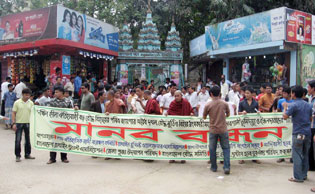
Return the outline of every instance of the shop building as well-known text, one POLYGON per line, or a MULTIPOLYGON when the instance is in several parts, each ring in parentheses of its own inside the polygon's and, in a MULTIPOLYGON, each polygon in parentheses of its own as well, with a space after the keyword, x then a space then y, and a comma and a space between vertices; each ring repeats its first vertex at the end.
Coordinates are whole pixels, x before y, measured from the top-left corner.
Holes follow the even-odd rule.
POLYGON ((199 37, 191 41, 191 56, 194 61, 201 60, 200 65, 204 65, 205 73, 204 80, 210 78, 218 82, 220 81, 218 77, 212 75, 224 74, 229 81, 238 82, 246 81, 255 88, 259 88, 260 84, 271 83, 275 86, 281 84, 290 86, 303 83, 303 78, 301 78, 301 67, 304 64, 298 59, 304 45, 310 45, 315 37, 312 34, 312 15, 283 7, 268 11, 211 25, 205 27, 205 41, 201 42, 206 48, 206 55, 204 50, 201 52, 192 51, 197 47, 197 41, 199 37))
POLYGON ((106 79, 110 77, 110 71, 111 61, 118 56, 118 29, 112 25, 105 23, 86 15, 59 5, 0 17, 0 46, 1 80, 3 81, 8 76, 12 77, 12 81, 15 85, 22 79, 27 79, 35 88, 38 83, 45 81, 49 84, 54 82, 53 78, 60 76, 65 80, 70 78, 70 76, 75 76, 77 72, 82 72, 83 76, 94 75, 98 78, 102 78, 106 79), (59 75, 55 75, 58 68, 62 69, 59 75))

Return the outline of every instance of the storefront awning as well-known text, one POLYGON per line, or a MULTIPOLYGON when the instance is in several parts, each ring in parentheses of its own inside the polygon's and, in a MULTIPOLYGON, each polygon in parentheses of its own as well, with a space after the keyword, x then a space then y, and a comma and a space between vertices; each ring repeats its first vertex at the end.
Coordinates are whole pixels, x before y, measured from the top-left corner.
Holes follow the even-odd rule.
POLYGON ((78 50, 84 49, 85 50, 107 55, 118 56, 118 52, 114 52, 114 51, 97 47, 81 43, 63 39, 57 39, 51 39, 32 41, 34 42, 28 42, 13 44, 4 45, 0 47, 0 53, 16 51, 28 49, 39 48, 39 54, 43 55, 47 55, 57 53, 72 54, 78 54, 78 50))
POLYGON ((214 50, 209 51, 207 55, 211 58, 229 58, 242 57, 251 56, 264 55, 280 53, 290 51, 285 46, 285 42, 282 40, 279 41, 269 42, 251 45, 230 48, 226 49, 214 50))

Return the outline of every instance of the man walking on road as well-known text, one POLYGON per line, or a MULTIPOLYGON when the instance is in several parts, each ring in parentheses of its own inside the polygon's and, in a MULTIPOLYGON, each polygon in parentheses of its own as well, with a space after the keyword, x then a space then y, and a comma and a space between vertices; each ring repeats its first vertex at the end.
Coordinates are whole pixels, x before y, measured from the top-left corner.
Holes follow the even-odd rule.
POLYGON ((36 158, 31 156, 30 132, 29 127, 31 111, 31 110, 34 105, 32 101, 30 99, 31 94, 31 90, 27 88, 22 90, 22 98, 16 101, 15 102, 13 106, 12 113, 13 130, 16 132, 15 141, 15 148, 16 162, 21 162, 21 144, 22 134, 24 130, 25 138, 25 159, 34 159, 36 158))
POLYGON ((209 146, 210 154, 211 168, 210 166, 211 171, 216 172, 217 170, 216 154, 217 144, 218 140, 220 140, 220 144, 223 150, 224 160, 224 165, 223 169, 225 174, 230 174, 230 154, 229 135, 227 129, 226 117, 230 117, 230 112, 228 104, 224 101, 220 99, 220 89, 217 85, 210 89, 210 96, 211 94, 212 101, 208 103, 205 107, 203 115, 203 119, 207 119, 208 114, 210 119, 210 127, 209 140, 210 144, 209 146))

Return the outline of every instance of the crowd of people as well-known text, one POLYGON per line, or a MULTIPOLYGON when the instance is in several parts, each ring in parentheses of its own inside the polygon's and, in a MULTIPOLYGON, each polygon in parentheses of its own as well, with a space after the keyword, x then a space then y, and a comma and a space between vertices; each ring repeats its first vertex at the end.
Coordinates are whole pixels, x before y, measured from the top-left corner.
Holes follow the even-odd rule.
MULTIPOLYGON (((35 159, 31 155, 31 149, 29 137, 29 119, 31 107, 35 105, 56 107, 90 111, 107 114, 115 113, 124 114, 143 114, 189 116, 201 117, 205 119, 210 116, 210 163, 212 172, 217 171, 216 158, 216 151, 217 143, 220 142, 224 155, 224 174, 230 174, 230 156, 229 137, 225 118, 234 115, 244 115, 251 113, 283 112, 284 120, 292 115, 293 129, 292 159, 294 166, 294 177, 288 180, 296 182, 303 182, 307 177, 307 172, 309 168, 309 152, 313 161, 314 159, 313 152, 310 153, 311 142, 315 132, 313 119, 311 127, 311 119, 314 115, 315 93, 315 80, 310 82, 307 89, 297 86, 292 87, 284 86, 273 87, 269 84, 261 85, 260 91, 256 91, 245 82, 239 83, 233 83, 229 81, 222 74, 220 83, 214 83, 209 78, 205 84, 200 80, 197 84, 184 86, 180 90, 174 82, 167 78, 165 84, 156 88, 153 79, 149 84, 145 81, 140 82, 137 78, 134 83, 122 86, 115 82, 111 85, 102 79, 98 81, 92 75, 84 78, 79 71, 76 77, 71 77, 66 83, 57 75, 50 86, 43 88, 36 99, 23 80, 14 87, 9 76, 1 86, 1 95, 2 99, 1 114, 9 119, 5 121, 6 127, 16 130, 15 153, 17 162, 21 162, 21 139, 23 130, 26 138, 25 153, 25 159, 35 159)), ((48 164, 56 163, 56 152, 51 152, 48 164)), ((61 152, 61 160, 68 164, 67 154, 61 152)), ((314 160, 310 167, 314 170, 314 160)), ((285 159, 278 159, 279 164, 285 159)), ((254 163, 262 163, 254 159, 254 163)), ((243 159, 238 163, 243 164, 243 159)), ((172 159, 169 163, 175 163, 172 159)))

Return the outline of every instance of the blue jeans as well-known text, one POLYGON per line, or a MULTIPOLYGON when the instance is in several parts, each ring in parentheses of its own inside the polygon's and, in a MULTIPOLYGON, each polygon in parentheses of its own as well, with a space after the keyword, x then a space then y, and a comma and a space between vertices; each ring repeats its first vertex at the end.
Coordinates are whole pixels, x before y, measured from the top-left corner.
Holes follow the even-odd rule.
POLYGON ((23 132, 24 130, 25 138, 25 156, 29 156, 31 154, 31 150, 30 137, 29 125, 28 123, 26 124, 16 123, 17 131, 16 129, 15 144, 15 153, 16 157, 21 157, 21 141, 23 132))
POLYGON ((220 139, 220 144, 223 150, 224 160, 224 165, 223 169, 229 170, 230 168, 230 153, 229 136, 227 131, 226 133, 220 134, 214 134, 210 133, 209 136, 209 147, 210 153, 211 169, 213 170, 217 170, 217 160, 216 162, 217 157, 216 153, 217 145, 218 140, 220 139))
POLYGON ((299 181, 303 181, 307 176, 307 174, 309 167, 309 152, 311 144, 311 140, 312 141, 310 136, 305 136, 305 138, 304 140, 300 139, 297 139, 297 135, 293 135, 292 138, 292 152, 293 166, 294 178, 299 181))

